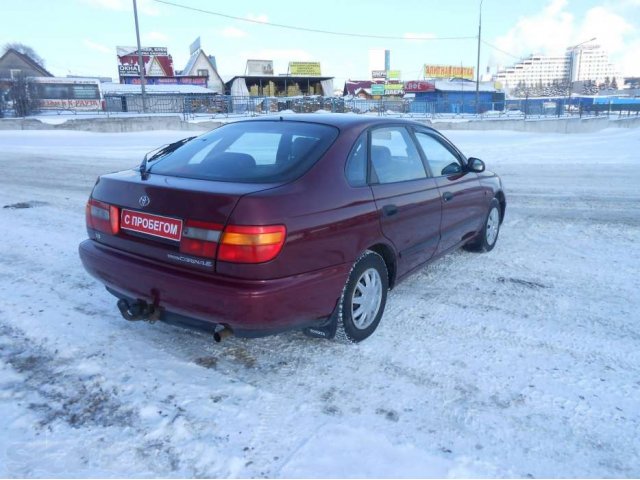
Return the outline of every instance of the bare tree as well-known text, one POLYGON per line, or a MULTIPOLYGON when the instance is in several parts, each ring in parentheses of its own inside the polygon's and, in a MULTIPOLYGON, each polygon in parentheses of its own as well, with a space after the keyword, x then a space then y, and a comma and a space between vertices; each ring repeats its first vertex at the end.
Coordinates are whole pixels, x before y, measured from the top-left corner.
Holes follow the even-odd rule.
POLYGON ((33 48, 27 45, 23 44, 19 42, 8 42, 3 46, 2 53, 3 54, 10 49, 15 50, 29 57, 38 64, 44 68, 44 60, 41 56, 37 54, 33 48))
POLYGON ((36 112, 38 109, 38 101, 30 93, 29 84, 25 75, 21 73, 14 80, 9 91, 10 98, 13 102, 13 106, 16 117, 25 117, 36 112))

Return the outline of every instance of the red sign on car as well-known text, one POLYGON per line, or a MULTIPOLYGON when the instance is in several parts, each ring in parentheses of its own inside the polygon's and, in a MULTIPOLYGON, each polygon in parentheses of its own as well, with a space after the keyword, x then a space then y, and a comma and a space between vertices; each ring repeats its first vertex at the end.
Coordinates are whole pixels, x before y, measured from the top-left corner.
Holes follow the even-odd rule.
POLYGON ((121 228, 137 232, 151 235, 175 241, 180 241, 182 233, 182 220, 139 212, 123 209, 121 216, 121 228))

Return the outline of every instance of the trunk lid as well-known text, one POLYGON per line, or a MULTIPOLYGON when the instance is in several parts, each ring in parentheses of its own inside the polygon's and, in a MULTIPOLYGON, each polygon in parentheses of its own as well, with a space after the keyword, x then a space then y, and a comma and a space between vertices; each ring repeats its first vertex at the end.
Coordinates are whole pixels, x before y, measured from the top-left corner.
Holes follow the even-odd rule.
POLYGON ((91 198, 119 208, 120 230, 116 235, 107 235, 90 229, 89 233, 91 238, 118 249, 157 260, 163 262, 192 267, 207 271, 214 271, 214 259, 200 259, 180 253, 180 239, 187 220, 219 225, 222 230, 241 196, 273 188, 280 184, 270 184, 224 182, 150 174, 144 181, 137 170, 130 170, 101 176, 95 186, 91 198))

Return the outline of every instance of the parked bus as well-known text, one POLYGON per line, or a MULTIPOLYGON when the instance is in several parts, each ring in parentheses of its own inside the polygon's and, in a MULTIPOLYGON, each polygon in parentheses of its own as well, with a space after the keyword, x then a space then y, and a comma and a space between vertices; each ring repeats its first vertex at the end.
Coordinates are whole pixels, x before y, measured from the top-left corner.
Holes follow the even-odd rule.
POLYGON ((29 90, 31 98, 37 101, 41 110, 62 110, 85 111, 99 111, 104 109, 104 105, 99 81, 94 79, 68 78, 44 77, 31 77, 28 79, 29 85, 29 90))

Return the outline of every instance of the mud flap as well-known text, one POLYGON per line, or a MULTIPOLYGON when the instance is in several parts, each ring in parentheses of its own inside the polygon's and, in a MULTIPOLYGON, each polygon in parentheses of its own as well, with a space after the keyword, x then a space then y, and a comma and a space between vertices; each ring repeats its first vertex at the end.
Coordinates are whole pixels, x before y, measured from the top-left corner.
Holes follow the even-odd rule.
POLYGON ((331 315, 331 316, 322 323, 316 326, 307 327, 302 330, 305 335, 314 338, 322 338, 330 340, 334 338, 336 334, 339 316, 339 301, 331 315))

